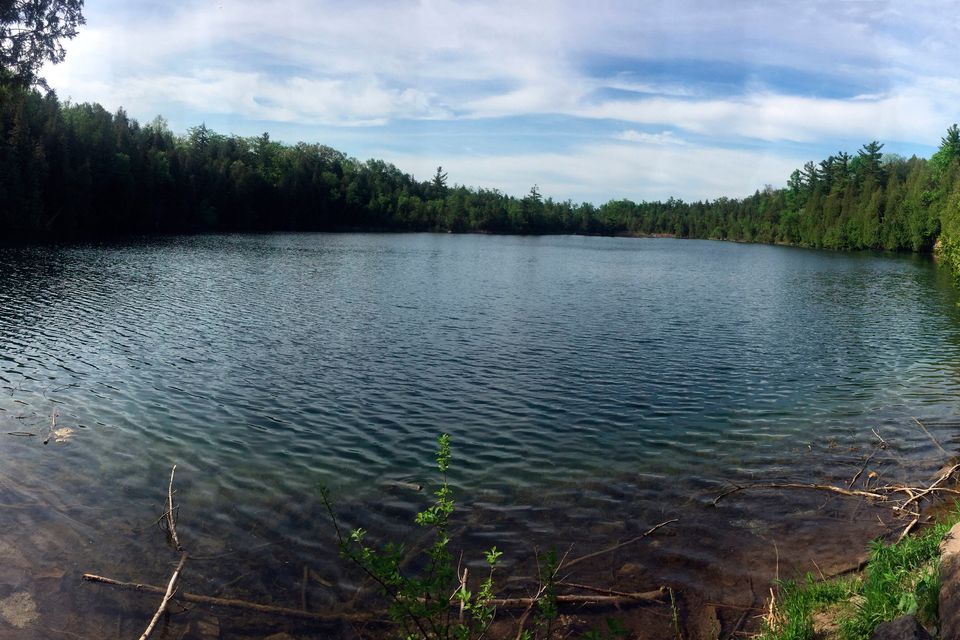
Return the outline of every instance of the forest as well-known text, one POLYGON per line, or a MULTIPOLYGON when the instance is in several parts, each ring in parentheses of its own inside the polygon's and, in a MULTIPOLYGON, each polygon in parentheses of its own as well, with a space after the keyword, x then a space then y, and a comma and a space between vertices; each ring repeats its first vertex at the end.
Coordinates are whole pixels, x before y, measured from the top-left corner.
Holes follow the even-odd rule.
POLYGON ((54 93, 8 83, 0 87, 0 234, 7 239, 73 239, 131 234, 239 231, 429 231, 528 234, 658 235, 784 244, 833 249, 873 249, 924 252, 934 248, 953 265, 960 262, 960 128, 950 125, 931 159, 884 154, 882 143, 870 141, 852 155, 844 151, 796 169, 781 188, 767 187, 743 198, 687 202, 671 198, 664 202, 610 201, 601 205, 554 200, 533 186, 525 197, 513 197, 498 190, 449 185, 441 167, 430 180, 420 180, 381 160, 360 161, 328 146, 303 143, 287 146, 269 138, 219 134, 202 124, 176 136, 160 116, 143 126, 121 109, 112 114, 99 105, 62 103, 54 93))

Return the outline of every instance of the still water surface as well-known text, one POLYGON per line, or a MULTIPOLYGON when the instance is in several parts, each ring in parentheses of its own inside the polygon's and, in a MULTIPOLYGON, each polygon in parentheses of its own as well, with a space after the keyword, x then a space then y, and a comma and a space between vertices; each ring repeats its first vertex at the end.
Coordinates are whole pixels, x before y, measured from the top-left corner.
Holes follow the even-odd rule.
MULTIPOLYGON (((808 546, 820 529, 796 495, 734 500, 721 510, 708 503, 728 482, 768 478, 810 481, 849 479, 880 432, 900 453, 881 470, 894 478, 936 469, 929 442, 910 417, 921 416, 948 450, 959 442, 952 426, 960 388, 960 316, 950 278, 925 258, 665 239, 313 234, 152 239, 129 243, 0 249, 0 431, 37 433, 36 437, 0 435, 0 501, 17 508, 0 510, 0 557, 18 570, 1 578, 0 597, 25 590, 35 595, 49 628, 79 629, 113 619, 118 631, 134 630, 155 602, 137 604, 127 620, 121 595, 110 606, 76 580, 85 571, 157 583, 169 574, 170 556, 157 527, 170 466, 177 462, 182 536, 197 557, 191 590, 298 606, 303 564, 323 578, 310 588, 313 607, 336 606, 344 597, 321 583, 352 584, 337 560, 316 488, 330 485, 349 524, 398 535, 426 497, 407 484, 430 484, 435 436, 445 430, 453 435, 455 462, 451 478, 462 499, 470 540, 528 555, 532 542, 572 541, 585 551, 627 537, 683 512, 685 524, 661 541, 626 558, 644 566, 633 581, 690 586, 740 567, 729 549, 745 536, 764 541, 791 533, 808 546), (73 435, 64 443, 42 446, 54 408, 73 435)), ((822 510, 817 515, 842 522, 847 514, 822 510)))

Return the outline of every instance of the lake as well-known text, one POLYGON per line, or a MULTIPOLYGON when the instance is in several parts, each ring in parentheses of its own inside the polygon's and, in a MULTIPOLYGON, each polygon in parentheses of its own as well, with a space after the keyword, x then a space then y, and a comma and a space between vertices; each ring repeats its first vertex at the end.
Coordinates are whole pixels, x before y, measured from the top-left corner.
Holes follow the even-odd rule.
MULTIPOLYGON (((458 526, 471 550, 498 544, 510 567, 522 567, 536 548, 573 544, 579 555, 632 537, 669 518, 681 520, 648 541, 603 559, 590 576, 639 590, 666 583, 707 598, 721 593, 755 603, 776 552, 778 566, 808 570, 811 557, 841 565, 872 536, 901 526, 844 499, 765 491, 711 502, 729 484, 761 480, 847 483, 882 437, 890 446, 868 467, 885 479, 926 478, 944 461, 912 417, 918 417, 948 451, 960 444, 956 424, 960 386, 960 310, 951 277, 926 257, 821 251, 693 240, 421 234, 285 234, 148 238, 122 243, 0 248, 0 563, 0 599, 26 590, 38 603, 37 637, 62 637, 57 630, 110 629, 128 635, 141 632, 158 600, 79 583, 83 571, 161 585, 176 561, 155 521, 163 512, 170 467, 176 463, 181 538, 194 555, 185 577, 190 591, 299 607, 304 565, 311 572, 310 605, 317 610, 342 606, 359 582, 339 560, 318 487, 329 486, 345 523, 391 537, 411 538, 410 518, 429 500, 436 436, 449 431, 455 454, 450 477, 459 501, 458 526), (54 410, 67 438, 44 446, 54 410), (742 590, 748 579, 758 578, 752 599, 742 590)), ((191 612, 162 633, 178 638, 191 612)), ((243 632, 223 619, 224 638, 243 632)))

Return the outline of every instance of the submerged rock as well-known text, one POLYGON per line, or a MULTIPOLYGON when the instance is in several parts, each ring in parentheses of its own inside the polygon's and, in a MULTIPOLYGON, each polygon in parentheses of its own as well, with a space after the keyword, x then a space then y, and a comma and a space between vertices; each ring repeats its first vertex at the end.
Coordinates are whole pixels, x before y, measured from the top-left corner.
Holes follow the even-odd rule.
POLYGON ((35 601, 29 592, 16 592, 8 597, 0 601, 0 616, 4 621, 13 626, 21 629, 27 627, 39 618, 35 601))
MULTIPOLYGON (((911 615, 905 615, 890 621, 881 623, 875 630, 871 636, 871 640, 933 640, 932 636, 920 625, 915 616, 911 615)), ((945 635, 944 638, 948 638, 955 637, 945 635)))

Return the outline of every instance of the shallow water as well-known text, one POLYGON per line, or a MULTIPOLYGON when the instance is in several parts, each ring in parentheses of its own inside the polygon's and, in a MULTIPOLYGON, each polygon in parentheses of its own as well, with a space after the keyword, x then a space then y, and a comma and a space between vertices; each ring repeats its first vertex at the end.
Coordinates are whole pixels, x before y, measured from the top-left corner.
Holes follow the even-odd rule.
MULTIPOLYGON (((498 544, 519 564, 534 544, 571 543, 584 552, 631 537, 668 518, 682 519, 649 544, 612 555, 596 572, 637 589, 664 584, 716 594, 734 591, 773 560, 756 561, 755 549, 801 550, 841 561, 878 530, 843 500, 765 492, 710 502, 727 483, 755 479, 846 482, 876 443, 871 427, 894 446, 870 467, 886 478, 924 477, 939 466, 938 451, 911 419, 919 416, 949 451, 959 444, 953 420, 960 395, 960 312, 948 275, 924 258, 665 239, 308 234, 147 239, 129 243, 0 249, 0 431, 38 434, 0 439, 0 558, 15 569, 0 579, 0 599, 25 591, 35 594, 41 615, 33 634, 104 632, 104 619, 128 636, 149 617, 154 601, 79 585, 82 571, 159 584, 167 578, 172 557, 157 526, 171 464, 177 463, 182 536, 193 554, 190 590, 298 606, 304 564, 321 577, 310 586, 311 607, 323 610, 348 599, 356 578, 338 562, 317 486, 330 485, 347 523, 401 538, 413 535, 406 523, 427 498, 406 484, 429 484, 436 434, 450 431, 456 453, 452 480, 464 505, 460 518, 470 546, 498 544), (43 445, 55 409, 58 426, 74 429, 66 442, 43 445)), ((781 562, 806 567, 799 550, 781 562)), ((223 636, 243 633, 224 622, 223 636)))

